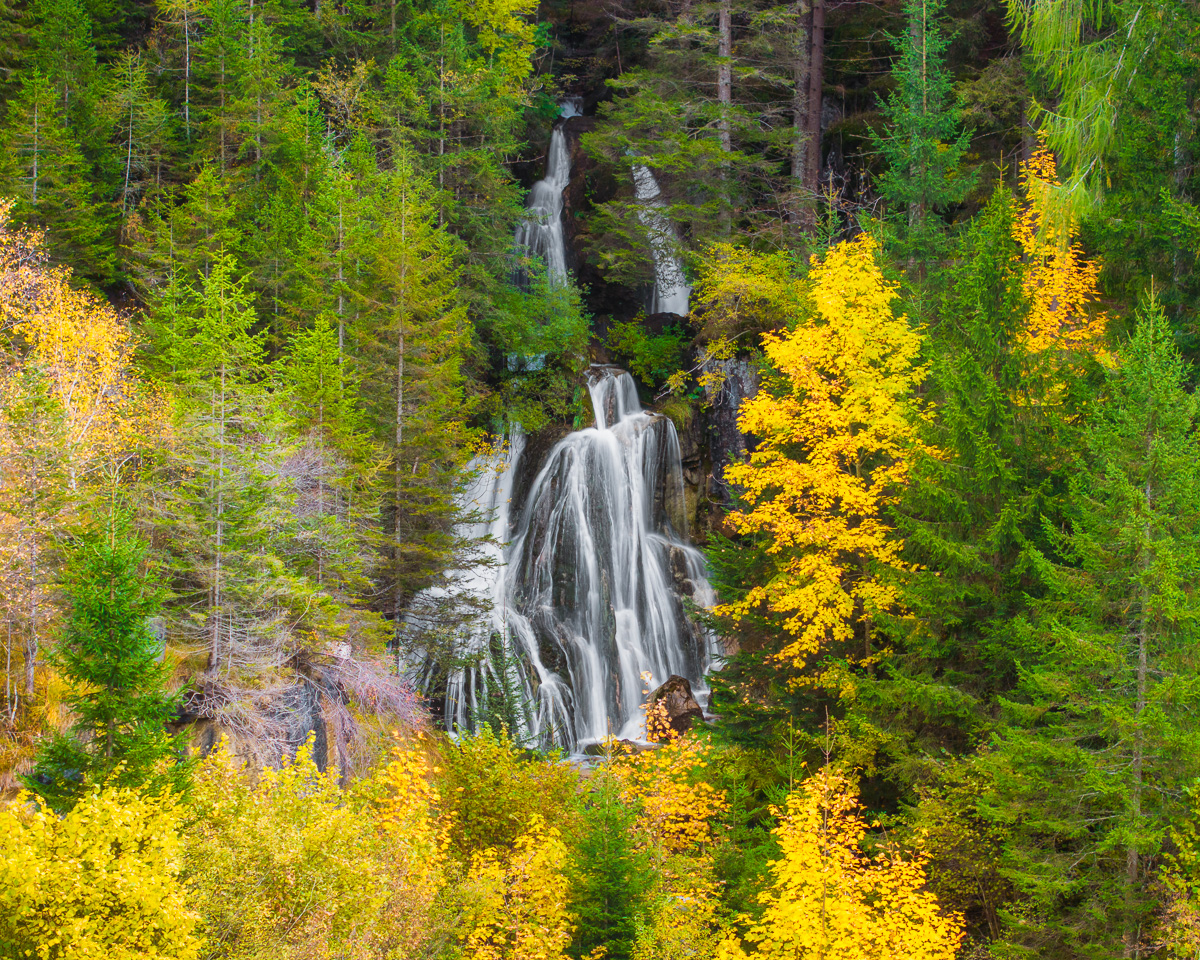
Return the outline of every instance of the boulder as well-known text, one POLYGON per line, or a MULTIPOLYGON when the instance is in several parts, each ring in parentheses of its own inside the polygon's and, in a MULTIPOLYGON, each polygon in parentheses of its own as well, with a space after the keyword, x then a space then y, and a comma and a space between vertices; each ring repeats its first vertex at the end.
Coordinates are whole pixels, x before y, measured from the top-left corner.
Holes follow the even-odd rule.
POLYGON ((650 695, 649 703, 653 705, 662 702, 665 707, 668 720, 673 730, 681 734, 687 731, 694 721, 703 721, 703 711, 693 694, 690 683, 686 678, 676 675, 672 675, 650 695))

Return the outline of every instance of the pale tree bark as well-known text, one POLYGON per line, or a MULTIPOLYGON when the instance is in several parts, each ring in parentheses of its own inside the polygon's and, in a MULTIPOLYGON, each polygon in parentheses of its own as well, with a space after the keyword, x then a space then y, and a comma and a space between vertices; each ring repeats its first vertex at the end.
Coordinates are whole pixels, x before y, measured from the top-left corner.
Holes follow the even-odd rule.
MULTIPOLYGON (((1129 803, 1130 823, 1136 826, 1142 819, 1142 800, 1145 754, 1145 738, 1142 726, 1142 717, 1147 705, 1147 693, 1149 648, 1149 586, 1143 579, 1139 616, 1135 631, 1136 655, 1137 659, 1133 751, 1131 762, 1131 785, 1129 803)), ((1126 908, 1130 913, 1126 930, 1124 957, 1135 958, 1140 955, 1140 929, 1132 923, 1132 912, 1136 898, 1136 890, 1140 869, 1140 856, 1136 839, 1132 839, 1127 845, 1125 887, 1126 908)), ((1151 528, 1148 520, 1143 530, 1144 542, 1140 567, 1144 576, 1151 564, 1150 549, 1151 528)), ((1147 512, 1152 509, 1152 483, 1148 478, 1144 488, 1147 512)), ((1153 438, 1147 438, 1148 457, 1153 438)))
POLYGON ((810 54, 810 33, 808 21, 811 10, 808 0, 797 0, 794 7, 796 27, 792 69, 793 76, 792 99, 793 128, 791 162, 791 176, 797 186, 802 186, 805 176, 809 138, 807 133, 808 117, 808 93, 810 54))
POLYGON ((806 161, 805 188, 813 194, 818 192, 821 161, 821 123, 824 74, 824 51, 826 0, 813 0, 809 73, 807 133, 809 137, 806 161))
POLYGON ((720 112, 719 127, 722 150, 728 153, 732 151, 731 127, 729 114, 732 103, 732 31, 731 0, 721 0, 718 13, 718 61, 717 95, 720 112))
MULTIPOLYGON (((732 105, 732 29, 731 0, 721 0, 718 11, 718 56, 717 97, 720 114, 718 125, 722 152, 726 154, 732 153, 731 109, 732 105)), ((724 232, 727 236, 732 230, 731 169, 726 161, 721 173, 725 188, 724 207, 722 218, 724 232)))
POLYGON ((407 297, 408 252, 407 245, 407 227, 408 211, 406 201, 400 204, 400 244, 401 250, 399 280, 396 293, 397 338, 396 397, 396 413, 394 437, 395 455, 394 549, 395 567, 393 623, 398 671, 401 646, 401 617, 403 606, 402 563, 401 545, 402 539, 403 469, 402 451, 403 447, 405 416, 404 404, 406 351, 405 344, 405 323, 408 306, 407 297))

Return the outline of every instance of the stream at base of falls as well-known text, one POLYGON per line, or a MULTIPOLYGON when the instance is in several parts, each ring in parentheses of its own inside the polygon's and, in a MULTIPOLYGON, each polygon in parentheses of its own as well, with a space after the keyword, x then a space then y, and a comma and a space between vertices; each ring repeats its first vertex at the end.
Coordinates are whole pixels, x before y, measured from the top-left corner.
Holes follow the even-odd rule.
MULTIPOLYGON (((699 698, 706 692, 704 678, 715 657, 715 639, 692 617, 689 606, 709 607, 714 600, 701 553, 686 541, 681 464, 675 427, 667 417, 642 410, 630 375, 611 367, 592 367, 588 379, 597 426, 570 433, 553 447, 518 503, 513 501, 518 478, 525 469, 525 439, 518 431, 466 491, 463 504, 473 506, 483 518, 464 534, 491 537, 489 562, 452 575, 452 588, 490 611, 471 629, 461 633, 455 652, 461 664, 445 678, 444 715, 449 729, 473 729, 497 696, 516 694, 521 702, 518 742, 576 752, 611 735, 623 739, 642 740, 644 694, 674 674, 688 678, 699 698)), ((434 674, 428 668, 422 678, 428 690, 434 674)))

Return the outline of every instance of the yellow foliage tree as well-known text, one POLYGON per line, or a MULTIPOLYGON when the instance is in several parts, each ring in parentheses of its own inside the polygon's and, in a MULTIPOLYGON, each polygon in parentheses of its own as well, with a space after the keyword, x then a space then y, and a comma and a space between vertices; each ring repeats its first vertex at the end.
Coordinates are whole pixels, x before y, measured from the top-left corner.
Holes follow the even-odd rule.
POLYGON ((1054 351, 1061 354, 1083 353, 1092 355, 1109 364, 1111 357, 1104 344, 1107 316, 1093 307, 1099 297, 1097 284, 1101 264, 1085 257, 1078 239, 1078 224, 1072 220, 1063 221, 1054 216, 1053 193, 1061 188, 1054 157, 1043 140, 1021 171, 1027 201, 1014 225, 1014 237, 1023 248, 1027 263, 1023 284, 1030 306, 1024 333, 1025 345, 1033 352, 1054 351))
POLYGON ((468 960, 560 960, 571 941, 572 925, 567 910, 568 884, 564 870, 568 854, 558 830, 536 817, 528 831, 518 838, 511 852, 491 848, 475 855, 469 881, 481 901, 462 955, 468 960))
MULTIPOLYGON (((762 917, 749 925, 743 937, 752 947, 750 956, 791 960, 953 960, 965 931, 960 915, 942 913, 934 896, 923 888, 926 880, 923 857, 904 859, 895 850, 870 858, 860 848, 868 827, 859 812, 856 792, 847 779, 827 769, 809 778, 789 800, 777 833, 782 857, 772 864, 772 886, 761 895, 762 917)), ((718 960, 732 960, 748 956, 741 944, 731 938, 722 945, 718 960)))
POLYGON ((881 515, 904 484, 917 440, 919 409, 914 394, 926 371, 918 362, 921 338, 905 317, 892 312, 897 289, 881 275, 875 241, 867 234, 832 248, 823 261, 813 260, 807 305, 790 332, 763 336, 763 350, 778 373, 756 397, 746 402, 739 419, 739 429, 760 439, 748 462, 729 467, 725 479, 741 488, 746 507, 729 515, 739 533, 767 533, 772 537, 767 551, 777 557, 777 569, 770 582, 752 588, 741 602, 716 608, 718 613, 738 618, 761 604, 780 616, 790 639, 779 655, 799 667, 830 642, 849 641, 860 618, 896 605, 896 589, 871 573, 871 564, 900 568, 901 542, 881 515))
MULTIPOLYGON (((24 676, 19 695, 28 709, 35 702, 34 665, 54 612, 47 587, 55 577, 46 546, 86 503, 87 484, 109 479, 131 455, 152 445, 168 421, 165 398, 140 380, 132 362, 133 341, 127 322, 108 303, 92 293, 73 288, 71 272, 48 264, 41 233, 14 228, 9 221, 12 202, 0 200, 0 601, 7 624, 6 643, 20 639, 24 676)), ((5 718, 11 728, 16 719, 16 696, 7 696, 5 718)))
POLYGON ((178 879, 182 858, 178 829, 180 814, 174 796, 151 797, 131 789, 104 787, 86 796, 63 817, 32 803, 26 794, 0 810, 0 955, 41 960, 140 960, 146 956, 190 960, 199 956, 200 942, 194 934, 197 918, 178 879))
POLYGON ((269 958, 390 956, 399 959, 424 956, 427 943, 447 934, 429 915, 441 886, 439 860, 442 844, 430 811, 436 795, 428 788, 429 768, 418 745, 401 746, 393 762, 351 791, 342 791, 333 775, 318 771, 307 746, 279 769, 263 768, 254 782, 223 744, 200 766, 191 802, 196 821, 188 835, 185 878, 200 913, 208 950, 228 958, 269 958))
POLYGON ((713 878, 714 868, 711 856, 676 856, 666 857, 658 866, 658 879, 647 914, 638 924, 637 935, 632 952, 632 960, 690 960, 713 957, 727 935, 720 918, 720 883, 713 878))
POLYGON ((702 772, 708 765, 706 748, 691 734, 678 735, 665 721, 665 709, 656 715, 653 707, 648 711, 647 724, 649 737, 661 743, 657 749, 631 754, 615 754, 610 767, 621 785, 623 800, 634 805, 639 812, 637 828, 649 844, 657 845, 667 854, 705 851, 714 841, 713 821, 729 809, 724 793, 702 779, 702 772))

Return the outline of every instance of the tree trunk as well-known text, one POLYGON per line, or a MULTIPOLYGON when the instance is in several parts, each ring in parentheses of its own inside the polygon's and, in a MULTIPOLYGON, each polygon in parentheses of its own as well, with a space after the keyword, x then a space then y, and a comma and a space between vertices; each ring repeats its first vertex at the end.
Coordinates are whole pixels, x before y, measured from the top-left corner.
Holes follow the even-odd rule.
MULTIPOLYGON (((1135 635, 1137 660, 1136 675, 1136 691, 1129 813, 1130 822, 1135 830, 1142 817, 1141 801, 1142 797, 1145 754, 1145 739, 1142 727, 1142 717, 1147 704, 1149 625, 1148 620, 1149 588, 1143 579, 1140 614, 1135 635)), ((1140 855, 1135 838, 1128 843, 1126 857, 1125 898, 1127 910, 1124 957, 1133 958, 1139 956, 1139 928, 1133 924, 1133 911, 1140 868, 1140 855)), ((1144 528, 1144 542, 1141 567, 1143 578, 1151 563, 1150 550, 1151 527, 1148 520, 1144 528)), ((1152 482, 1147 478, 1144 490, 1147 510, 1152 510, 1152 482)))
POLYGON ((811 22, 812 9, 809 0, 797 0, 794 7, 795 25, 792 70, 792 96, 791 193, 792 197, 791 216, 795 225, 807 226, 812 220, 811 199, 805 188, 809 147, 808 120, 808 90, 810 66, 811 22))
MULTIPOLYGON (((731 112, 732 102, 732 31, 731 0, 721 0, 718 13, 718 49, 717 94, 719 114, 718 125, 721 148, 726 155, 732 152, 731 112)), ((724 189, 722 216, 723 233, 728 236, 732 230, 732 215, 731 172, 728 161, 722 163, 721 173, 724 189)))
POLYGON ((811 8, 807 0, 797 0, 795 7, 796 30, 794 47, 792 103, 793 125, 791 164, 791 176, 796 186, 802 186, 806 171, 808 138, 807 132, 808 118, 807 113, 811 32, 809 22, 811 8))
POLYGON ((732 151, 731 125, 729 114, 732 101, 732 39, 731 0, 721 0, 718 16, 718 58, 717 96, 720 112, 719 127, 722 150, 727 153, 732 151))
POLYGON ((403 475, 402 447, 404 431, 405 338, 406 287, 408 262, 407 243, 407 205, 402 201, 400 218, 401 246, 402 253, 396 305, 398 333, 397 341, 395 451, 394 555, 395 567, 393 623, 398 673, 400 666, 401 617, 403 606, 402 567, 401 543, 402 537, 403 475))
POLYGON ((808 118, 807 128, 808 138, 805 186, 812 194, 818 193, 821 162, 821 124, 824 71, 824 45, 826 0, 813 0, 812 7, 811 50, 809 67, 808 118))

